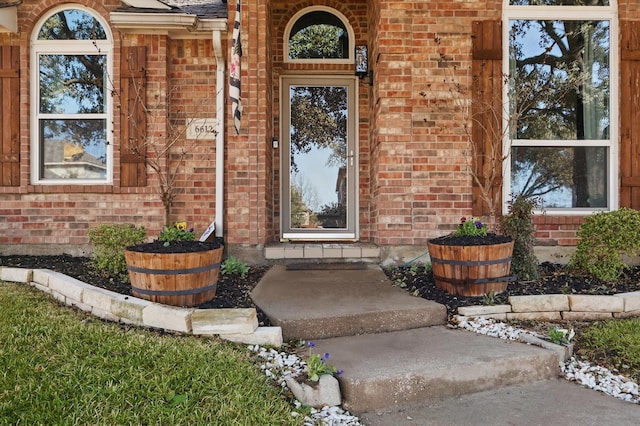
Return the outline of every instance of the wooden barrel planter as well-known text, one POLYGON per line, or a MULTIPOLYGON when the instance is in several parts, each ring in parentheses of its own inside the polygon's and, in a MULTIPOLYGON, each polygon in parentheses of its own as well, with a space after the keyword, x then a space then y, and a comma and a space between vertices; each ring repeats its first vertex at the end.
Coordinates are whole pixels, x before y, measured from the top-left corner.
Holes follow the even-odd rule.
POLYGON ((481 296, 491 292, 498 293, 506 290, 508 282, 516 280, 510 274, 511 261, 514 241, 504 243, 485 245, 444 245, 428 242, 429 253, 431 258, 432 269, 436 286, 450 294, 464 296, 481 296))
POLYGON ((125 250, 125 256, 134 296, 155 302, 180 307, 192 307, 208 301, 214 298, 216 293, 221 261, 223 253, 223 247, 209 250, 184 253, 156 253, 125 250))

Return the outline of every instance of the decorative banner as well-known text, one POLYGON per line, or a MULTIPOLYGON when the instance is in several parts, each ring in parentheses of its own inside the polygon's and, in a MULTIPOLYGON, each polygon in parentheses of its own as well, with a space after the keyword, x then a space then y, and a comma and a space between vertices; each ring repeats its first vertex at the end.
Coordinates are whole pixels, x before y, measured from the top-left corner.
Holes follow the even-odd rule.
POLYGON ((230 86, 229 91, 232 104, 232 111, 235 130, 239 135, 240 131, 240 124, 242 112, 241 99, 241 84, 240 80, 241 70, 241 62, 242 52, 240 28, 241 22, 241 0, 236 0, 236 10, 232 40, 232 45, 230 67, 230 86))

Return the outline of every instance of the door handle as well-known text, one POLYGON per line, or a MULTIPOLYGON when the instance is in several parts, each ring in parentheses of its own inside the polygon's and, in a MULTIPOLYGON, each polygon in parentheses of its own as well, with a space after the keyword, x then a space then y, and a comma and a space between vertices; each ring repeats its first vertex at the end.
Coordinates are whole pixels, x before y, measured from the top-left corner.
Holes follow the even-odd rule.
POLYGON ((350 150, 350 154, 346 157, 349 159, 350 166, 353 166, 354 164, 354 151, 352 150, 350 150))

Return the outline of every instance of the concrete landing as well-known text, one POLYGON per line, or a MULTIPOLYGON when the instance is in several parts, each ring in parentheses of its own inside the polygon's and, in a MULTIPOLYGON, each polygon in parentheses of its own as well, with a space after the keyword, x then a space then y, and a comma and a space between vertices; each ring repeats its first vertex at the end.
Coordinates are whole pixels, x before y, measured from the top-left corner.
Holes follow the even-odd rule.
POLYGON ((558 357, 554 352, 528 345, 484 336, 469 332, 440 326, 378 334, 335 338, 315 341, 315 353, 331 353, 330 362, 344 372, 340 378, 344 407, 356 413, 409 404, 420 403, 426 400, 465 394, 511 385, 558 377, 559 371, 558 357))
POLYGON ((368 265, 362 270, 287 270, 284 265, 275 265, 265 275, 250 295, 255 303, 269 318, 272 324, 281 327, 284 340, 301 339, 308 340, 368 333, 378 333, 426 327, 445 323, 447 315, 445 307, 434 302, 412 296, 401 289, 394 287, 378 265, 368 265))

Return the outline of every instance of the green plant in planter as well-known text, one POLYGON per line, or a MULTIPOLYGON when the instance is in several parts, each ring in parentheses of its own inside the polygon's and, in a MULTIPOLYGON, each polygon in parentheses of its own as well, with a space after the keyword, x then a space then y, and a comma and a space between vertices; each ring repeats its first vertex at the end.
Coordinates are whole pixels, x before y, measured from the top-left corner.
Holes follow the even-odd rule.
POLYGON ((97 269, 118 275, 128 280, 126 261, 124 253, 124 247, 142 243, 146 237, 146 229, 143 227, 138 227, 128 224, 102 224, 89 230, 89 240, 93 248, 92 261, 97 269))
POLYGON ((163 242, 165 247, 168 247, 172 242, 185 241, 191 241, 195 240, 194 228, 187 228, 187 222, 177 222, 172 225, 174 226, 165 227, 158 237, 158 240, 163 242))
POLYGON ((479 220, 471 218, 468 221, 466 217, 462 217, 460 222, 457 226, 454 236, 478 236, 482 237, 487 236, 488 232, 488 227, 479 220))
POLYGON ((628 266, 623 263, 622 255, 633 257, 640 254, 640 211, 626 208, 622 208, 616 211, 606 212, 600 212, 587 217, 578 230, 577 235, 580 239, 575 251, 569 262, 570 267, 587 272, 604 281, 610 282, 615 281, 628 266))
POLYGON ((503 234, 510 236, 514 239, 514 246, 512 258, 511 269, 512 273, 518 276, 519 280, 534 280, 539 278, 539 262, 534 252, 534 240, 535 228, 532 221, 533 215, 533 211, 538 208, 542 207, 542 202, 540 198, 536 197, 527 197, 521 194, 513 195, 508 204, 508 214, 500 218, 499 223, 500 228, 503 234))

